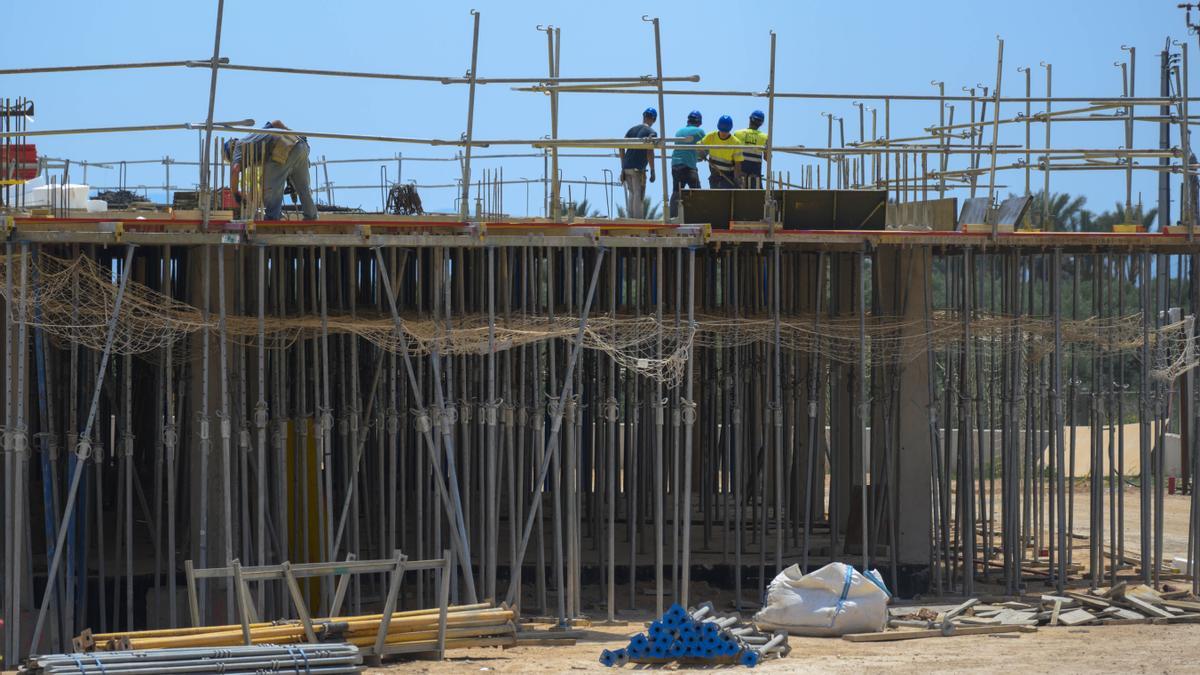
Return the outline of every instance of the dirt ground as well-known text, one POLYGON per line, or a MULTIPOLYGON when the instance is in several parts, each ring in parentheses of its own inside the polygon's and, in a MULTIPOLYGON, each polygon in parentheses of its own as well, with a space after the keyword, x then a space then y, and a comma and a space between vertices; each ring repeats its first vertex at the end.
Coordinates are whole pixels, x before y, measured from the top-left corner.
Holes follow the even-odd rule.
MULTIPOLYGON (((852 643, 836 638, 790 637, 791 653, 787 659, 763 661, 756 671, 802 673, 902 671, 927 673, 974 672, 1011 672, 1015 669, 1052 669, 1057 673, 1125 672, 1130 673, 1200 673, 1200 624, 1043 627, 1035 633, 932 638, 884 643, 852 643)), ((583 630, 584 636, 573 646, 454 650, 445 661, 398 661, 369 672, 398 673, 536 672, 540 673, 617 672, 598 664, 600 651, 625 647, 630 636, 644 630, 650 614, 619 613, 628 623, 623 626, 594 626, 583 630)), ((1164 497, 1164 552, 1168 558, 1186 551, 1189 497, 1177 495, 1164 497)), ((1139 505, 1137 488, 1125 487, 1126 549, 1137 554, 1139 505)), ((1074 531, 1087 532, 1088 494, 1086 485, 1076 484, 1074 531)), ((695 589, 727 600, 725 589, 695 589)), ((1086 543, 1076 543, 1076 554, 1087 559, 1086 543)), ((629 666, 625 669, 655 669, 659 666, 629 666)), ((618 587, 618 598, 624 598, 628 589, 618 587)), ((603 616, 603 610, 595 608, 592 616, 603 616)), ((591 589, 598 600, 601 596, 601 589, 591 589)), ((686 669, 672 664, 661 669, 686 669)), ((954 599, 944 598, 935 602, 951 603, 954 599)), ((1109 515, 1106 494, 1105 517, 1109 515)))
MULTIPOLYGON (((1008 634, 935 638, 885 643, 852 643, 836 638, 791 638, 792 653, 786 659, 765 661, 754 671, 803 673, 900 671, 928 673, 1052 670, 1057 673, 1133 672, 1138 673, 1200 673, 1200 624, 1186 625, 1143 625, 1042 628, 1036 633, 1013 636, 1008 634)), ((446 662, 422 661, 388 663, 385 668, 368 672, 406 673, 529 672, 552 673, 585 672, 619 672, 600 665, 597 659, 602 650, 625 647, 629 636, 643 629, 641 623, 626 626, 590 628, 575 646, 458 650, 449 652, 446 662)), ((626 669, 646 669, 659 667, 629 665, 626 669)))

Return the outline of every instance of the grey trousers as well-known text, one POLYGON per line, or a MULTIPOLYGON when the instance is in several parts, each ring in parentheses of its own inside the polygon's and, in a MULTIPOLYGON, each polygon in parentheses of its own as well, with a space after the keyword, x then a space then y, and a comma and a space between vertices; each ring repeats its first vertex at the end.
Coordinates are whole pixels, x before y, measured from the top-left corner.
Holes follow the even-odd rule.
POLYGON ((626 218, 639 219, 644 218, 644 199, 646 184, 646 174, 644 170, 634 169, 624 169, 623 174, 626 199, 626 218))
POLYGON ((285 163, 267 162, 264 167, 263 196, 266 220, 280 220, 282 216, 282 209, 285 187, 289 177, 300 201, 304 218, 308 220, 316 220, 318 216, 310 187, 309 166, 309 147, 306 141, 298 141, 292 148, 285 163))

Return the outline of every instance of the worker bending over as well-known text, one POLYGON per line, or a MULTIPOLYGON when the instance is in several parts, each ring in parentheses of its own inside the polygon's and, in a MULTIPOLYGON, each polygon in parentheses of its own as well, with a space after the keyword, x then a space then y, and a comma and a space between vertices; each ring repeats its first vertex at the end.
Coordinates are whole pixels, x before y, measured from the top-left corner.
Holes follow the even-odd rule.
MULTIPOLYGON (((702 159, 703 151, 680 149, 675 149, 672 153, 672 168, 673 190, 670 200, 670 217, 676 217, 680 200, 680 192, 682 188, 697 189, 701 187, 698 172, 698 159, 702 159)), ((695 145, 704 138, 705 132, 700 127, 702 116, 699 111, 693 111, 687 115, 686 125, 677 131, 675 137, 685 139, 676 143, 695 145)))
POLYGON ((717 131, 709 133, 702 138, 701 145, 707 146, 708 160, 710 170, 709 183, 711 189, 736 189, 742 184, 740 179, 742 155, 738 148, 721 148, 730 145, 742 145, 741 141, 732 133, 733 120, 729 115, 723 115, 718 120, 717 131))
MULTIPOLYGON (((263 203, 265 211, 265 220, 282 220, 282 206, 286 187, 290 184, 295 198, 299 198, 305 220, 317 220, 318 214, 312 196, 309 180, 309 147, 306 137, 289 134, 283 135, 253 134, 241 139, 231 139, 225 142, 223 149, 224 158, 231 164, 230 184, 235 190, 235 197, 241 203, 241 196, 236 187, 246 151, 252 149, 255 156, 263 158, 263 203)), ((275 120, 264 125, 268 129, 288 129, 281 121, 275 120)))
MULTIPOLYGON (((649 167, 649 182, 655 182, 655 174, 652 149, 622 149, 620 150, 621 166, 621 182, 625 185, 626 205, 626 217, 633 219, 644 219, 644 197, 646 185, 646 168, 649 167)), ((652 138, 658 136, 651 126, 656 121, 658 112, 651 106, 644 111, 642 123, 632 127, 625 133, 625 138, 636 139, 652 138)))
MULTIPOLYGON (((742 149, 741 171, 743 179, 743 186, 752 189, 760 189, 762 185, 763 150, 742 149)), ((754 110, 749 117, 749 127, 735 132, 734 136, 739 139, 740 144, 766 147, 767 134, 759 130, 766 117, 761 110, 754 110)))

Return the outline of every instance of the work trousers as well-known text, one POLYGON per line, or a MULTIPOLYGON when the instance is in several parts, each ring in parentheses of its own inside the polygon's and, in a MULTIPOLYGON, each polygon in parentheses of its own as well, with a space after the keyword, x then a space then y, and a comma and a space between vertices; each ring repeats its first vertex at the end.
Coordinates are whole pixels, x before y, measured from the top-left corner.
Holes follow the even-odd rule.
POLYGON ((670 216, 673 218, 677 216, 681 197, 681 190, 685 187, 691 189, 699 189, 701 186, 697 168, 685 165, 672 165, 673 191, 670 200, 670 216))
POLYGON ((735 189, 739 187, 735 182, 733 172, 728 173, 710 168, 709 185, 711 189, 735 189))
POLYGON ((641 169, 623 169, 623 180, 625 188, 626 204, 626 217, 632 219, 644 219, 645 211, 644 199, 646 184, 646 172, 641 169))
POLYGON ((300 201, 304 220, 316 220, 318 216, 310 187, 309 168, 309 147, 306 141, 300 140, 292 146, 286 161, 282 164, 274 161, 268 161, 263 167, 263 197, 266 221, 280 220, 282 216, 282 208, 285 188, 289 178, 300 201))

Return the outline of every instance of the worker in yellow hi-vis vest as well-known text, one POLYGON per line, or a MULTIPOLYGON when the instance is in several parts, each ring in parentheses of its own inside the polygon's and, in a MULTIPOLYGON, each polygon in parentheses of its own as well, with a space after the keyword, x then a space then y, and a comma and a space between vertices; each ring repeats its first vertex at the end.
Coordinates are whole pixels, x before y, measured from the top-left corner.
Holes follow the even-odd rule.
POLYGON ((738 148, 722 148, 722 146, 734 146, 742 144, 732 132, 733 122, 731 116, 725 115, 719 118, 716 131, 706 134, 700 144, 708 148, 708 161, 710 170, 709 183, 711 189, 737 189, 741 183, 741 170, 742 154, 738 148))
MULTIPOLYGON (((762 170, 764 158, 763 151, 758 150, 742 149, 742 159, 740 168, 744 187, 752 189, 760 189, 762 185, 762 170)), ((749 127, 735 132, 733 136, 739 140, 740 144, 765 147, 767 140, 767 134, 759 129, 765 120, 765 114, 760 110, 754 110, 749 117, 749 127)))

